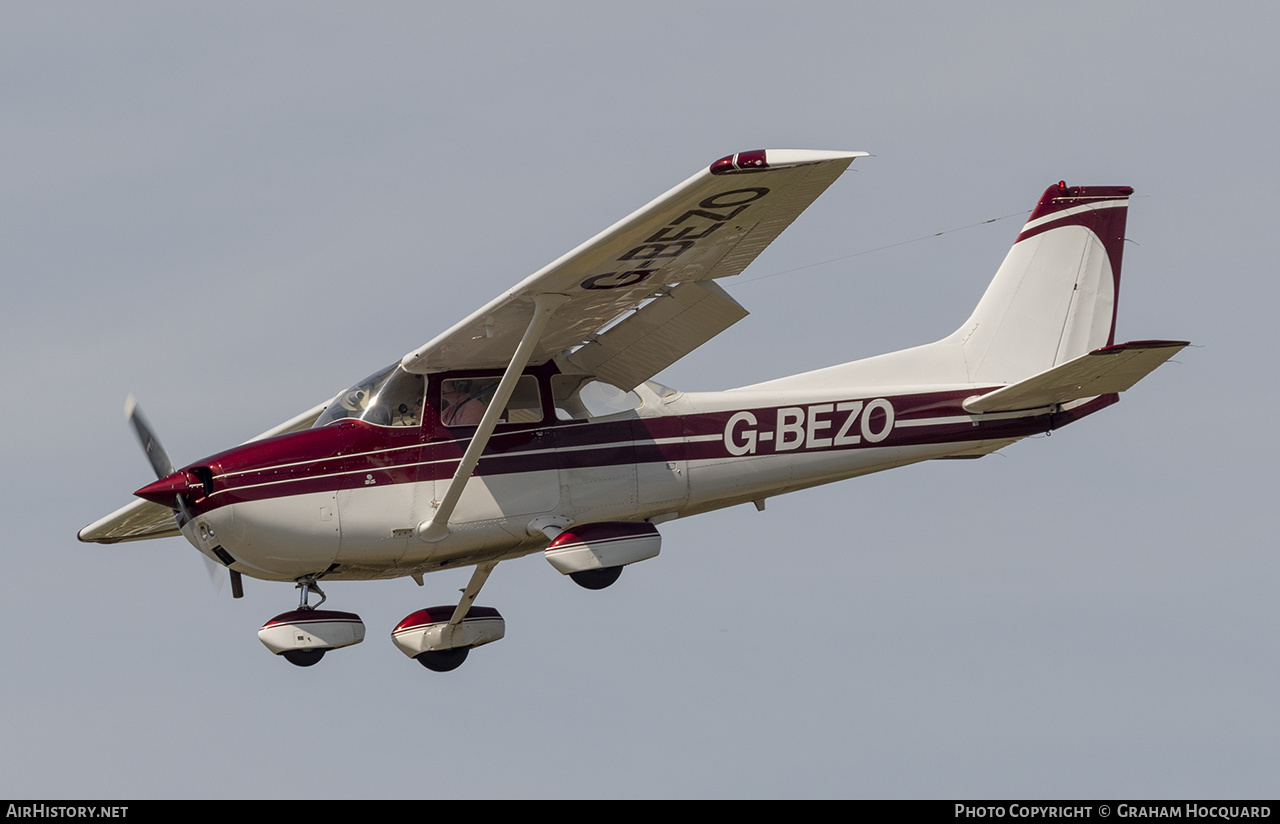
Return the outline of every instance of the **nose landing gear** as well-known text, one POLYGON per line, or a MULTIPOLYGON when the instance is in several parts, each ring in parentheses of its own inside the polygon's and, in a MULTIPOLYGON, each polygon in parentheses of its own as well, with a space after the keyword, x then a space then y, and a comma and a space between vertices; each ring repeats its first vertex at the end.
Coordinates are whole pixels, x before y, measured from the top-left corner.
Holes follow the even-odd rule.
POLYGON ((259 639, 272 652, 298 667, 309 667, 319 662, 327 651, 357 644, 363 641, 366 629, 359 616, 353 613, 317 609, 327 598, 317 583, 317 575, 298 579, 297 586, 301 590, 299 606, 296 610, 280 614, 269 620, 258 632, 259 639), (309 591, 315 591, 322 599, 314 606, 308 604, 309 591))

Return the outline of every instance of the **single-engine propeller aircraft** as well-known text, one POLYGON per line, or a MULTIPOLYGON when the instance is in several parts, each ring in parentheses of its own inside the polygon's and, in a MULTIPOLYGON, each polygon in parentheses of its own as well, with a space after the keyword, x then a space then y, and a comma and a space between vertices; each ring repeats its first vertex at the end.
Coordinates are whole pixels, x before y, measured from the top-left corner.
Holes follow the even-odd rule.
POLYGON ((321 581, 414 578, 446 568, 475 566, 460 602, 411 612, 391 633, 395 645, 431 670, 448 671, 461 664, 471 649, 504 637, 499 611, 473 603, 497 563, 536 553, 584 588, 607 588, 627 565, 658 556, 662 522, 806 488, 931 459, 978 457, 1097 412, 1188 344, 1180 341, 1115 342, 1115 320, 1129 187, 1053 185, 1044 193, 973 313, 954 333, 934 343, 726 391, 680 393, 650 379, 748 314, 717 282, 738 274, 863 152, 757 150, 726 156, 513 287, 425 345, 325 402, 234 448, 175 469, 130 398, 126 410, 159 479, 135 492, 140 499, 79 531, 81 541, 107 543, 182 535, 212 562, 229 569, 235 597, 242 597, 242 576, 296 584, 299 606, 266 622, 258 636, 271 651, 302 667, 364 638, 364 624, 356 614, 322 609, 321 581), (600 409, 602 391, 631 399, 630 409, 600 409))

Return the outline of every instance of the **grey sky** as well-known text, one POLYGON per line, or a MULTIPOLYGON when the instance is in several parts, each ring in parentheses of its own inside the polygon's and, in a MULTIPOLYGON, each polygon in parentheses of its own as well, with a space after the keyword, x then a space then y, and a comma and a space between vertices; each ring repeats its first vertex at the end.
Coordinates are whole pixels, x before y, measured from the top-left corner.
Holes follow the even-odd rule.
POLYGON ((0 313, 10 423, 0 436, 8 546, 0 590, 4 699, 0 707, 0 795, 14 797, 943 797, 1275 797, 1279 760, 1275 434, 1250 416, 1277 404, 1271 340, 1276 308, 1276 10, 1265 4, 973 4, 555 3, 50 3, 0 7, 0 261, 7 289, 0 313), (680 389, 726 388, 937 339, 964 320, 1018 231, 1018 217, 759 281, 764 276, 1027 210, 1050 183, 1133 185, 1118 338, 1185 338, 1197 343, 1100 416, 978 461, 921 465, 664 526, 664 552, 603 592, 581 591, 536 557, 498 566, 480 598, 507 617, 507 637, 449 675, 430 674, 392 647, 388 632, 409 611, 453 599, 466 574, 328 586, 329 605, 362 614, 370 637, 305 671, 273 658, 254 637, 261 622, 297 603, 292 587, 247 580, 244 601, 211 590, 198 555, 180 539, 105 547, 77 544, 75 530, 124 503, 151 475, 120 413, 127 392, 136 394, 175 461, 190 461, 249 437, 403 355, 536 269, 723 154, 771 145, 870 151, 729 289, 753 315, 659 377, 680 389))

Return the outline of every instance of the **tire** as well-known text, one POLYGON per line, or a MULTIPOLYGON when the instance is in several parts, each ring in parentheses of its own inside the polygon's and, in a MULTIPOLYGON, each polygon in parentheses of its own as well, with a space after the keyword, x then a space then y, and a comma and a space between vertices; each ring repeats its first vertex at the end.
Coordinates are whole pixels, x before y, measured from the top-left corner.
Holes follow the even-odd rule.
POLYGON ((470 647, 461 647, 448 649, 425 651, 414 657, 418 662, 428 669, 437 672, 447 672, 458 668, 467 658, 470 647))
POLYGON ((306 650, 289 650, 280 654, 293 665, 301 667, 307 667, 312 666, 320 661, 327 650, 322 649, 310 649, 306 650))
POLYGON ((579 585, 590 590, 601 590, 611 585, 619 579, 623 566, 616 566, 570 573, 570 577, 579 585))

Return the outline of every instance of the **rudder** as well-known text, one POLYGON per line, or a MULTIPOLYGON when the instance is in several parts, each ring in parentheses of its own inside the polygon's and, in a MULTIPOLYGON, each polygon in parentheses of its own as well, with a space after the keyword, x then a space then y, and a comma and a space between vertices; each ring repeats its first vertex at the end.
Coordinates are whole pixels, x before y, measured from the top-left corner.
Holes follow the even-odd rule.
POLYGON ((1117 303, 1128 201, 1132 187, 1069 187, 1062 181, 1046 190, 971 317, 950 339, 962 347, 968 379, 975 383, 1012 383, 1064 363, 1093 350, 1114 343, 1115 313, 1117 303))

